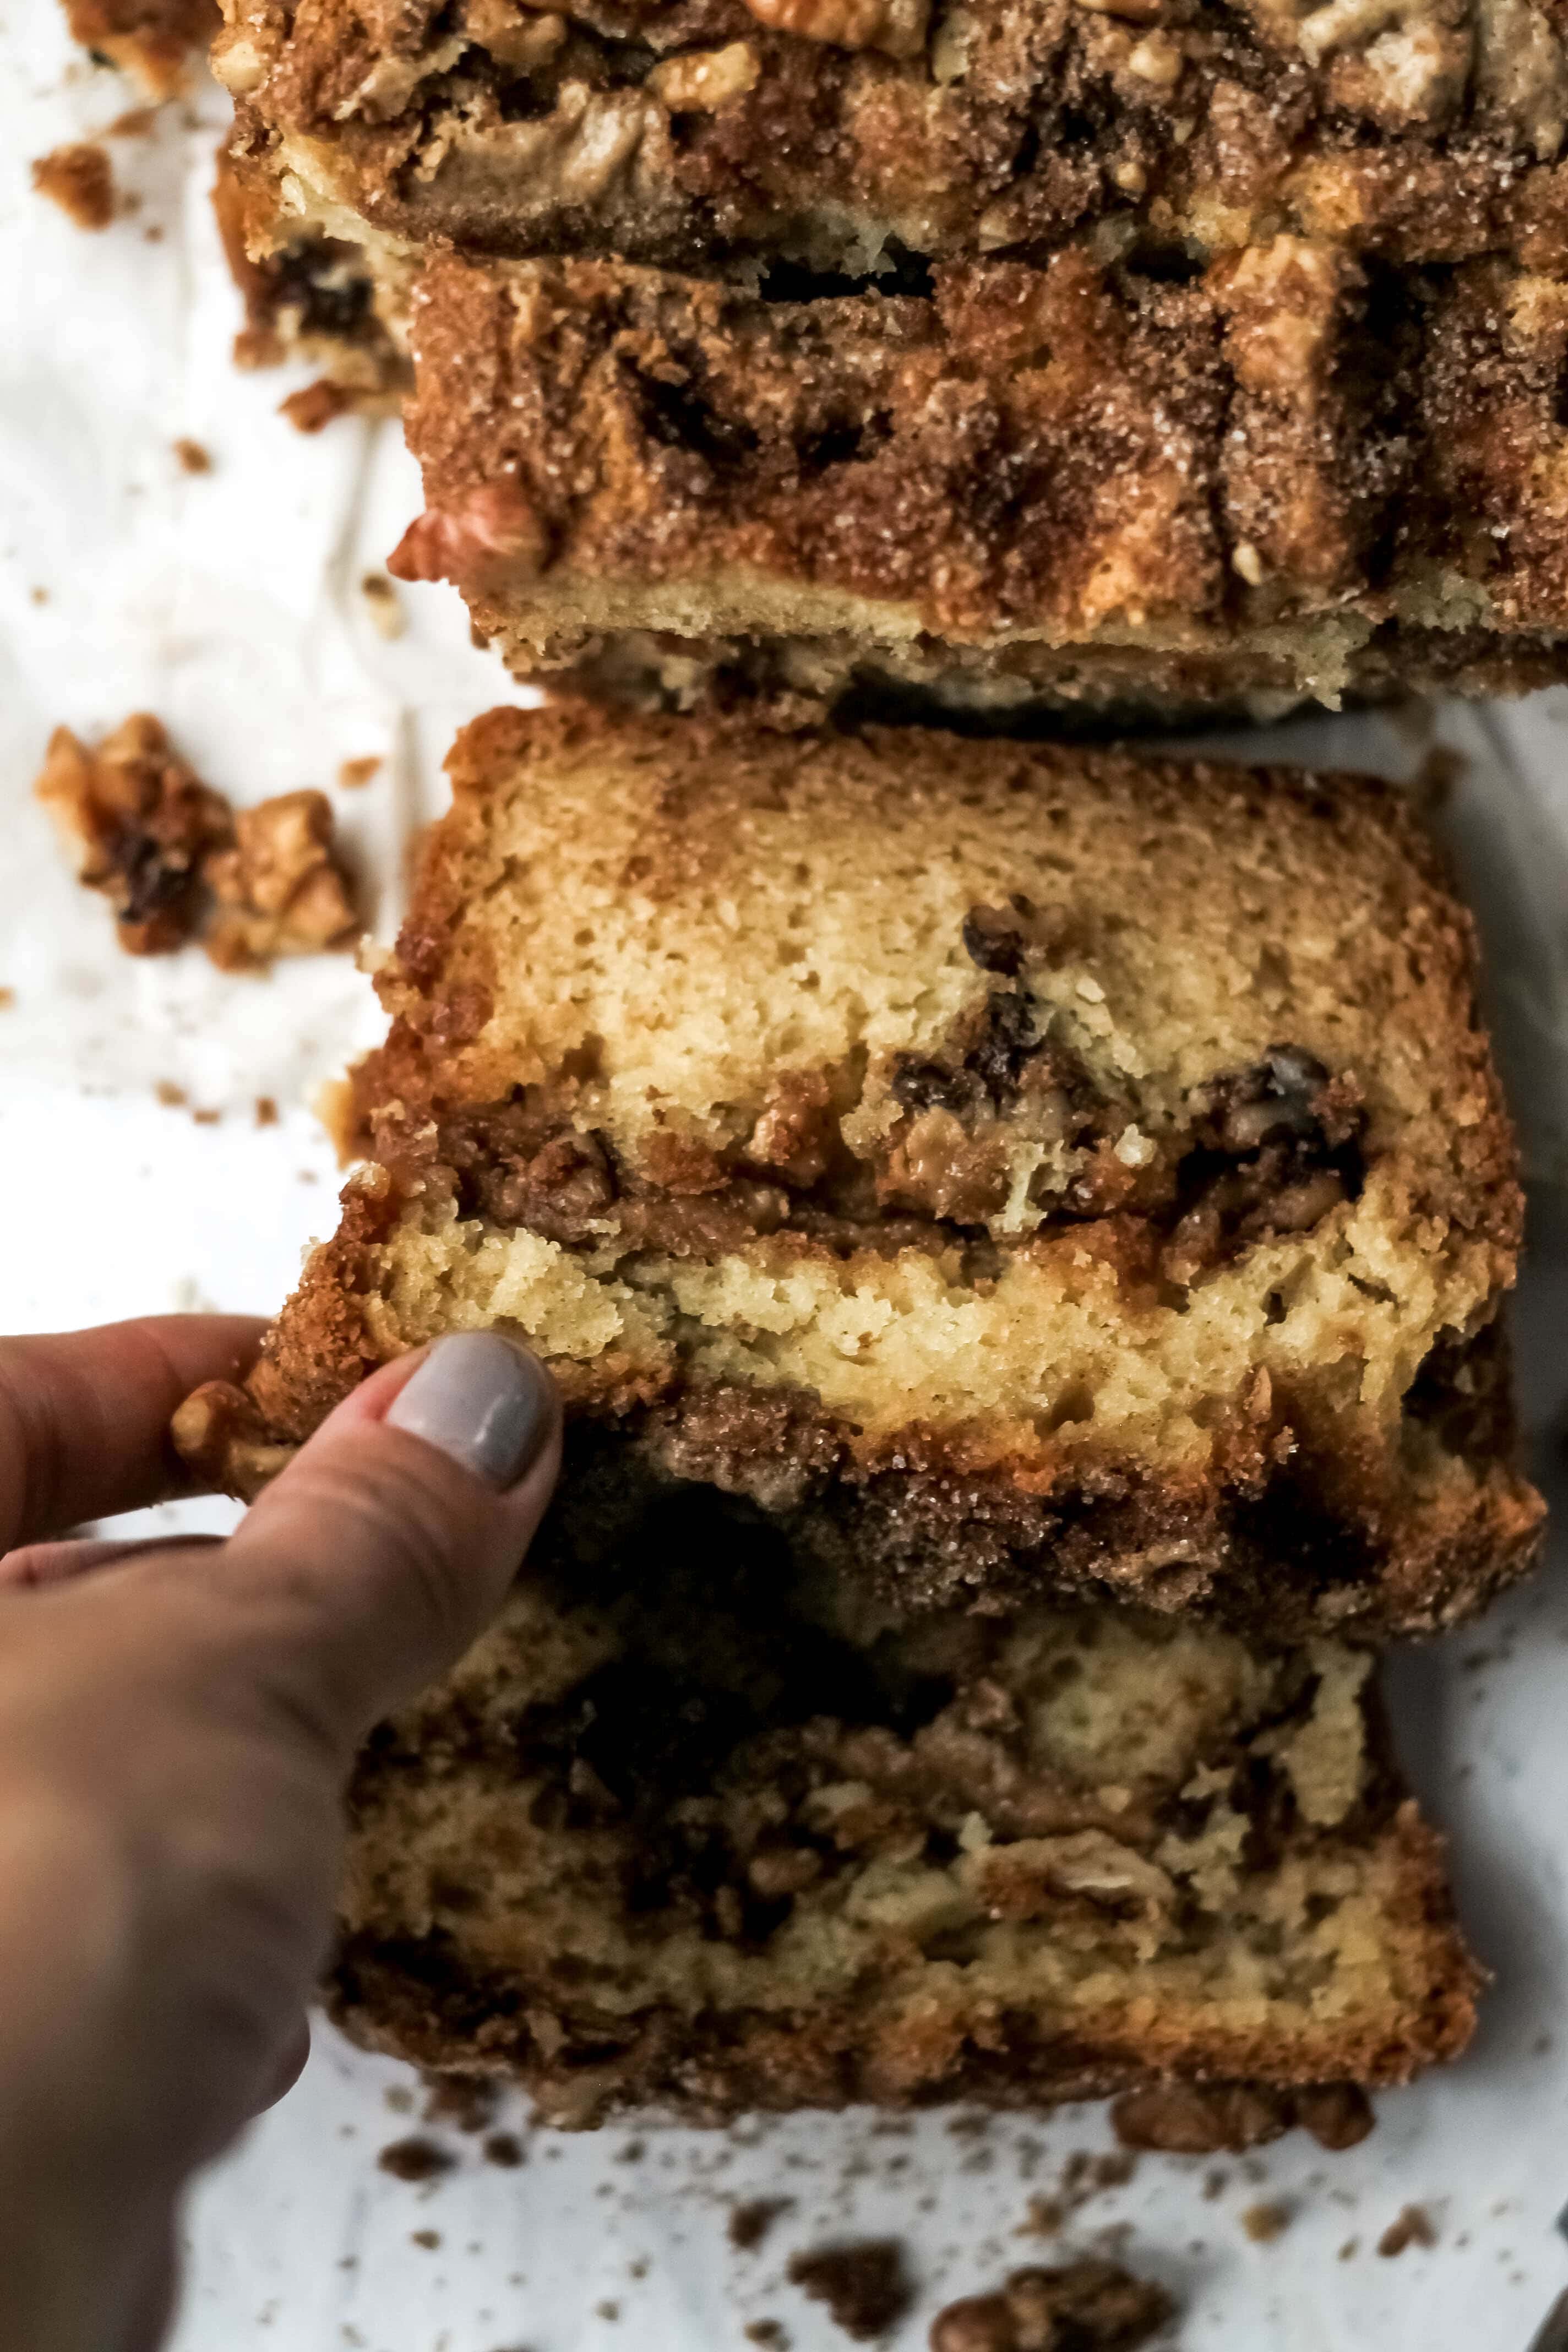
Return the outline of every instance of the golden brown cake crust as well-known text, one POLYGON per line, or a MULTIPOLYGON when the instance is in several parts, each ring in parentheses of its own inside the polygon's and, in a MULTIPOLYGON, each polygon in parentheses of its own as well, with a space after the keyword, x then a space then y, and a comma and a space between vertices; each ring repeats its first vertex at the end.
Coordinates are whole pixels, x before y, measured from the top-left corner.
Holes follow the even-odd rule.
MULTIPOLYGON (((253 1485, 255 1451, 295 1442, 376 1362, 459 1316, 519 1315, 498 1290, 470 1298, 466 1233, 500 1265, 521 1234, 551 1284, 594 1266, 625 1305, 619 1337, 542 1339, 575 1420, 574 1481, 608 1513, 683 1480, 744 1495, 787 1527, 802 1554, 866 1573, 903 1603, 1011 1606, 1040 1580, 1300 1629, 1324 1622, 1426 1630, 1471 1612, 1532 1560, 1541 1505, 1512 1467, 1507 1366, 1495 1311, 1515 1265, 1521 1213, 1510 1137, 1474 999, 1474 938, 1402 796, 1374 783, 889 734, 800 741, 734 723, 615 719, 580 709, 495 712, 466 730, 453 754, 454 810, 425 844, 398 953, 380 977, 393 1030, 356 1076, 359 1129, 383 1165, 350 1185, 340 1236, 314 1256, 244 1399, 212 1407, 189 1444, 219 1483, 253 1485), (1336 1001, 1355 960, 1356 1044, 1308 1021, 1308 964, 1268 1019, 1304 1043, 1276 1049, 1304 1091, 1289 1116, 1301 1140, 1268 1166, 1243 1150, 1247 1188, 1215 1221, 1176 1169, 1226 1170, 1226 1112, 1257 1123, 1255 1044, 1205 1048, 1250 1064, 1214 1094, 1213 1058, 1193 1067, 1159 1150, 1113 1106, 1080 1149, 1072 1197, 1019 1249, 983 1152, 1007 1140, 963 1065, 912 1057, 860 1146, 893 1200, 881 1209, 832 1175, 834 1072, 715 1069, 733 1135, 640 1124, 641 1077, 614 1076, 637 1037, 589 1034, 601 1014, 560 999, 542 932, 523 917, 545 963, 521 993, 498 955, 496 876, 579 839, 595 857, 623 824, 636 854, 615 891, 679 920, 696 876, 723 895, 723 859, 805 794, 856 868, 875 869, 877 839, 917 844, 928 815, 950 829, 958 762, 965 809, 1027 808, 1108 877, 1117 839, 1137 840, 1188 929, 1228 857, 1267 866, 1256 950, 1288 962, 1331 908, 1337 925, 1314 951, 1336 1001), (752 1370, 636 1336, 650 1283, 721 1283, 751 1265, 789 1284, 859 1282, 876 1317, 912 1313, 900 1268, 938 1265, 977 1316, 1000 1273, 1027 1315, 1036 1283, 1087 1284, 1154 1361, 1177 1326, 1142 1321, 1194 1282, 1225 1284, 1231 1257, 1295 1230, 1274 1276, 1289 1289, 1331 1278, 1344 1302, 1316 1339, 1327 1385, 1299 1357, 1250 1353, 1204 1403, 1202 1441, 1173 1453, 1066 1398, 1024 1424, 925 1402, 910 1372, 873 1411, 819 1387, 839 1376, 831 1357, 752 1370), (1430 1297, 1417 1337, 1347 1339, 1346 1317, 1379 1314, 1333 1267, 1352 1215, 1370 1293, 1430 1297), (1349 1411, 1329 1367, 1348 1344, 1393 1354, 1387 1415, 1349 1411), (551 811, 551 828, 525 856, 493 834, 505 809, 551 811), (415 1305, 427 1254, 445 1307, 415 1305), (640 1257, 642 1292, 618 1290, 611 1267, 640 1257), (919 1167, 899 1136, 943 1137, 919 1167)), ((1008 1054, 1014 933, 966 928, 960 991, 990 965, 978 1054, 1008 1054)), ((675 1016, 678 966, 629 983, 675 1016)), ((573 922, 585 885, 560 878, 547 894, 573 922)), ((734 1312, 711 1287, 689 1309, 721 1326, 734 1312)), ((695 1003, 679 1015, 694 1035, 722 1037, 695 1003)), ((1001 1307, 990 1349, 1013 1344, 1001 1307)))
POLYGON ((1019 709, 1029 698, 1175 702, 1386 691, 1405 676, 1540 681, 1568 659, 1568 546, 1552 482, 1568 461, 1553 390, 1568 343, 1568 289, 1484 261, 1405 284, 1392 304, 1342 250, 1283 236, 1177 285, 1072 247, 1037 269, 1006 261, 936 270, 931 298, 869 295, 795 304, 602 261, 477 265, 446 255, 431 264, 416 294, 410 443, 424 469, 427 507, 393 562, 405 577, 453 579, 520 674, 624 664, 687 701, 759 673, 784 708, 836 700, 858 677, 1019 709))
POLYGON ((441 239, 502 255, 585 248, 689 266, 781 249, 820 268, 866 270, 907 251, 936 258, 1016 249, 1038 255, 1089 229, 1206 257, 1289 229, 1405 263, 1448 262, 1495 250, 1548 268, 1563 258, 1561 152, 1568 92, 1560 25, 1546 8, 1500 0, 1357 15, 1254 0, 1236 8, 1191 0, 1005 0, 928 11, 923 0, 589 0, 549 16, 499 0, 373 9, 364 0, 231 0, 216 64, 239 101, 238 146, 303 185, 308 202, 358 215, 385 238, 441 239))

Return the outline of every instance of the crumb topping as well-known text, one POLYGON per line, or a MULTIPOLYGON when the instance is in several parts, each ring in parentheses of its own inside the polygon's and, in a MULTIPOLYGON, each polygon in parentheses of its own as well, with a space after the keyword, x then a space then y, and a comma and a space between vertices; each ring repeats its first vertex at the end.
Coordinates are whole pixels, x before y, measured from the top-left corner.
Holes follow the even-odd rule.
POLYGON ((270 159, 321 212, 346 205, 385 234, 513 255, 580 247, 685 264, 768 250, 822 274, 897 272, 902 254, 1047 253, 1090 228, 1116 240, 1144 234, 1174 258, 1236 252, 1285 229, 1412 264, 1538 248, 1559 208, 1552 177, 1568 119, 1568 68, 1557 19, 1534 0, 1255 0, 1235 8, 1213 0, 1003 0, 982 10, 963 0, 663 0, 541 12, 491 0, 441 10, 423 0, 384 18, 342 0, 311 8, 231 2, 216 68, 240 102, 239 152, 270 159))
POLYGON ((1248 654, 1255 681, 1335 697, 1352 672, 1441 637, 1473 660, 1479 638, 1534 632, 1548 661, 1568 625, 1568 546, 1554 508, 1531 487, 1563 455, 1556 396, 1568 312, 1557 284, 1483 263, 1395 280, 1325 247, 1283 236, 1177 283, 1074 248, 1036 269, 1007 262, 936 272, 930 298, 868 295, 794 303, 603 263, 430 266, 416 302, 416 391, 408 419, 428 502, 397 562, 408 576, 454 578, 521 671, 579 660, 605 634, 654 626, 766 648, 820 638, 826 670, 842 680, 856 660, 983 662, 994 676, 1095 647, 1130 669, 1233 650, 1248 654))

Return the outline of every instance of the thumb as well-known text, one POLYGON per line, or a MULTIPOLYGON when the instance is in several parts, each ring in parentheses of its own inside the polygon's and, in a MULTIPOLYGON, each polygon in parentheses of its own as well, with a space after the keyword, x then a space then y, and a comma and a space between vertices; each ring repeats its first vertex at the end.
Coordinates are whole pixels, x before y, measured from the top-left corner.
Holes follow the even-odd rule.
POLYGON ((222 1585, 270 1649, 284 1695, 346 1759, 372 1725, 445 1671, 468 1645, 498 1609, 541 1519, 560 1468, 561 1412, 555 1384, 536 1359, 493 1331, 450 1335, 379 1371, 338 1407, 254 1505, 224 1550, 222 1585))

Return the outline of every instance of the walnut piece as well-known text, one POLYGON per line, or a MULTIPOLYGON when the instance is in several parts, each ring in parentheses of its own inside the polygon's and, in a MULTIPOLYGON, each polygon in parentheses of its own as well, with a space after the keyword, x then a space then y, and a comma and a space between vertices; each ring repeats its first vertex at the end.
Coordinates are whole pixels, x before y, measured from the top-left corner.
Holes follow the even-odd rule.
POLYGON ((711 112, 751 91, 759 80, 760 66, 756 52, 748 43, 736 41, 716 50, 687 52, 664 60, 647 76, 647 88, 671 113, 711 112))
POLYGON ((896 58, 918 56, 925 44, 930 0, 745 0, 752 15, 768 28, 848 49, 875 49, 896 58))
POLYGON ((542 570, 547 551, 543 531, 525 492, 511 479, 475 486, 445 507, 429 509, 412 522, 386 563, 393 577, 407 582, 445 580, 468 587, 498 571, 534 572, 542 570))
POLYGON ((204 859, 233 836, 228 804, 202 782, 172 749, 161 722, 144 712, 131 717, 91 751, 66 727, 54 731, 36 790, 78 852, 79 879, 109 898, 115 913, 120 945, 136 955, 168 953, 192 937, 202 920, 204 859))
POLYGON ((567 36, 566 17, 557 13, 541 13, 515 5, 515 0, 467 0, 462 26, 468 39, 487 49, 499 63, 515 72, 528 72, 548 63, 563 47, 567 36))
POLYGON ((1088 2257, 1057 2268, 1033 2267, 1014 2273, 1000 2290, 951 2304, 933 2321, 930 2336, 931 2352, 1133 2352, 1170 2320, 1175 2307, 1165 2291, 1106 2261, 1088 2257))
POLYGON ((227 1381, 205 1382, 180 1405, 170 1426, 174 1446, 194 1477, 204 1485, 249 1503, 290 1460, 298 1447, 266 1439, 256 1407, 244 1390, 227 1381))
POLYGON ((343 874, 335 856, 331 807, 322 793, 306 790, 281 795, 235 814, 236 846, 208 857, 205 877, 218 905, 206 939, 207 953, 221 970, 252 970, 282 954, 311 952, 346 945, 360 929, 343 874))
POLYGON ((108 898, 115 913, 120 945, 132 955, 166 953, 200 936, 213 961, 223 971, 255 970, 275 955, 347 946, 359 930, 345 877, 336 857, 331 805, 319 792, 284 794, 237 814, 175 753, 159 719, 135 713, 92 751, 64 727, 52 736, 36 790, 76 853, 79 880, 108 898))

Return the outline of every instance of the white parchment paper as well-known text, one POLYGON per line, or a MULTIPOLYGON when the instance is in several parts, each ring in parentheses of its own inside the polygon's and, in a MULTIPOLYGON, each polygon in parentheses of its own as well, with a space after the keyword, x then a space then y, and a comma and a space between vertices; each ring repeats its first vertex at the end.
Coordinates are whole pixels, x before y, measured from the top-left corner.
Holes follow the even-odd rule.
MULTIPOLYGON (((266 979, 219 976, 196 953, 136 964, 113 950, 105 908, 74 886, 28 790, 53 723, 98 732, 138 707, 156 710, 210 780, 242 801, 307 782, 332 792, 382 937, 395 926, 407 833, 440 803, 439 758, 459 720, 518 691, 468 644, 458 600, 440 589, 399 590, 405 634, 384 641, 360 592, 418 501, 396 432, 345 421, 305 440, 275 415, 290 377, 236 374, 228 352, 237 320, 205 201, 223 109, 212 90, 163 112, 153 135, 112 142, 117 176, 134 206, 100 236, 82 236, 28 190, 28 159, 113 121, 133 100, 118 79, 72 58, 50 0, 10 0, 0 18, 0 1326, 38 1329, 166 1307, 276 1307, 310 1238, 332 1227, 336 1170, 308 1108, 314 1088, 378 1032, 370 985, 343 958, 285 964, 266 979), (339 763, 374 752, 384 762, 370 787, 339 793, 339 763), (186 435, 211 453, 209 474, 183 473, 171 445, 186 435)), ((353 2052, 323 2025, 302 2083, 192 2195, 181 2352, 740 2352, 748 2323, 773 2316, 801 2352, 847 2341, 783 2276, 788 2252, 833 2234, 900 2237, 920 2292, 894 2352, 921 2345, 937 2306, 1022 2263, 1111 2242, 1181 2296, 1187 2351, 1523 2352, 1568 2279, 1568 2247, 1552 2228, 1568 2192, 1568 1596, 1558 1563, 1462 1638, 1400 1658, 1393 1678, 1405 1748, 1426 1806, 1452 1830, 1456 1875, 1471 1938, 1498 1975, 1474 2049, 1456 2069, 1382 2101, 1373 2137, 1337 2159, 1295 2137, 1241 2163, 1145 2158, 1131 2181, 1083 2202, 1057 2239, 1017 2234, 1073 2153, 1110 2146, 1097 2110, 969 2126, 943 2115, 890 2126, 866 2114, 719 2133, 626 2128, 575 2137, 534 2132, 510 2109, 527 2160, 502 2169, 447 2125, 452 2170, 416 2188, 376 2168, 376 2151, 416 2126, 412 2076, 353 2052), (756 2252, 735 2252, 723 2225, 734 2200, 763 2193, 795 2200, 756 2252), (1437 2242, 1384 2259, 1374 2242, 1406 2203, 1424 2207, 1437 2242), (1284 2210, 1282 2233, 1258 2243, 1240 2218, 1261 2202, 1284 2210)), ((1535 1234, 1515 1322, 1540 1475, 1561 1489, 1556 1430, 1568 1370, 1568 694, 1496 709, 1443 709, 1434 725, 1465 763, 1443 820, 1483 920, 1501 1050, 1535 1184, 1535 1234)), ((1344 718, 1275 730, 1268 753, 1412 773, 1426 748, 1407 721, 1344 718)), ((184 1524, 226 1525, 226 1505, 187 1510, 184 1524)))

